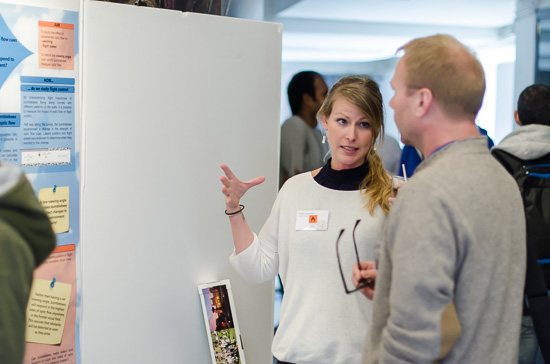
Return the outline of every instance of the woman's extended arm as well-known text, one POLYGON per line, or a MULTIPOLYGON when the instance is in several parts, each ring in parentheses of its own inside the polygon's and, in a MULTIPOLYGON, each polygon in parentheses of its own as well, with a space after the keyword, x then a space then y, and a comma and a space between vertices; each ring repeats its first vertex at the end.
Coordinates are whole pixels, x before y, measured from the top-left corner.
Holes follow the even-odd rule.
MULTIPOLYGON (((237 212, 241 209, 240 204, 240 199, 250 188, 262 183, 265 181, 265 177, 261 176, 248 181, 240 181, 233 173, 227 165, 221 164, 220 166, 226 175, 219 178, 223 185, 222 192, 225 196, 226 214, 237 212)), ((236 255, 247 249, 252 243, 254 238, 251 230, 242 212, 234 215, 229 215, 236 255)))

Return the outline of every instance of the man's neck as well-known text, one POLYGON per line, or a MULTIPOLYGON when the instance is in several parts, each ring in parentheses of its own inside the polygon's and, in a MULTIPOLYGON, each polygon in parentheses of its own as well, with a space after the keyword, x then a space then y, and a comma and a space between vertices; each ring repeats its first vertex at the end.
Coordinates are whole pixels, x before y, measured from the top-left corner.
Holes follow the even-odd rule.
POLYGON ((419 148, 425 158, 439 148, 451 142, 471 137, 479 136, 480 134, 474 122, 467 120, 463 121, 457 121, 445 124, 446 126, 435 128, 425 134, 422 145, 419 148))
POLYGON ((312 114, 309 112, 303 111, 297 114, 310 128, 315 128, 317 124, 317 121, 314 114, 312 114))

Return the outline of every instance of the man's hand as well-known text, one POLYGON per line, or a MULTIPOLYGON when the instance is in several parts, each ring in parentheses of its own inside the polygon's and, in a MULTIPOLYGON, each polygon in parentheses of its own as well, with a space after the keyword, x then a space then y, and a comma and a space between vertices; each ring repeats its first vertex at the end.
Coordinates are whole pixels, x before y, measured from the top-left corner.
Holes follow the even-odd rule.
POLYGON ((372 300, 374 295, 376 277, 377 275, 377 271, 375 267, 375 262, 371 261, 361 261, 359 267, 356 262, 353 267, 352 278, 352 282, 356 288, 360 284, 365 280, 369 280, 372 282, 366 287, 360 290, 363 295, 370 300, 372 300))

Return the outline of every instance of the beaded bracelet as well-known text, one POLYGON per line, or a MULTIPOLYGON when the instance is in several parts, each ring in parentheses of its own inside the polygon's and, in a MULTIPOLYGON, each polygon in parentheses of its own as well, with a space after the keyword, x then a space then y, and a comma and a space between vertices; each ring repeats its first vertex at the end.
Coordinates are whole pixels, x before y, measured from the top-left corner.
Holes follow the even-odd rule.
POLYGON ((227 212, 227 210, 225 210, 225 214, 228 216, 231 216, 241 213, 244 209, 245 208, 244 205, 240 204, 239 207, 240 205, 240 210, 230 213, 227 212))

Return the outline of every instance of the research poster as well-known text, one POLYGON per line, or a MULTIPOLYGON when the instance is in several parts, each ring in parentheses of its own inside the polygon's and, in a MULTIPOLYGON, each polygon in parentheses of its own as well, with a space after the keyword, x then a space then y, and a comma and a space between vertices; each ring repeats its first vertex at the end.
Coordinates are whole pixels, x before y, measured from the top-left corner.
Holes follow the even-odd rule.
POLYGON ((34 188, 37 197, 48 214, 57 238, 57 248, 41 267, 35 270, 32 288, 27 309, 26 352, 24 364, 80 364, 79 336, 81 298, 79 255, 80 223, 79 219, 80 189, 79 144, 80 126, 79 93, 79 12, 74 10, 43 7, 44 2, 37 1, 35 6, 4 3, 0 1, 0 162, 17 165, 24 171, 34 188))

